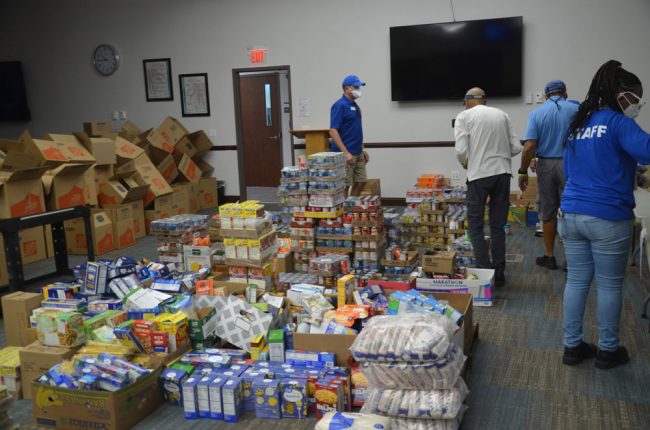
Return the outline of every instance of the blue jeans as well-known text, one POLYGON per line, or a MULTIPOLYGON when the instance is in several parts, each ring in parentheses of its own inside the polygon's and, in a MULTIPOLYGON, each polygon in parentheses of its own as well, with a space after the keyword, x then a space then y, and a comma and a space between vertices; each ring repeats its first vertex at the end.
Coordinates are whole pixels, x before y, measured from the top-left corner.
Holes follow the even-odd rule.
POLYGON ((622 290, 632 232, 632 221, 611 221, 586 215, 568 213, 558 219, 558 231, 564 242, 568 271, 567 282, 564 293, 564 326, 565 338, 564 342, 566 347, 577 347, 583 340, 583 319, 587 297, 592 282, 595 278, 597 290, 597 315, 599 335, 598 346, 600 350, 613 351, 618 348, 622 302, 622 290))

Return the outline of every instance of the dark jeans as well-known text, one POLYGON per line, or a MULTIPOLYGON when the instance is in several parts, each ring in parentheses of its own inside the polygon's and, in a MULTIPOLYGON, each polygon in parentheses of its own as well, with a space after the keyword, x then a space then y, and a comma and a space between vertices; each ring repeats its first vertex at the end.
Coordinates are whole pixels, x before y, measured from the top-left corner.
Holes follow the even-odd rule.
POLYGON ((501 174, 472 181, 468 183, 468 189, 466 201, 470 240, 473 246, 478 268, 494 268, 497 273, 503 273, 505 269, 505 233, 504 226, 507 222, 509 207, 509 198, 511 175, 507 174, 501 174), (488 195, 490 199, 489 206, 489 219, 492 261, 491 261, 484 235, 484 213, 488 195))

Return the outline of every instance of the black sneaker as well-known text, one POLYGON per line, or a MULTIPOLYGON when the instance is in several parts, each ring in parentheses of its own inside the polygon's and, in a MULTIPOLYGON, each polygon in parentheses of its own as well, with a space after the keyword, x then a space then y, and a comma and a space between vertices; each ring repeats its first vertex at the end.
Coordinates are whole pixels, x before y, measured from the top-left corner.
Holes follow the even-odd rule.
POLYGON ((625 364, 629 361, 629 356, 627 351, 624 346, 620 346, 614 351, 610 351, 598 350, 595 363, 595 367, 601 369, 610 369, 617 366, 625 364))
POLYGON ((580 363, 586 359, 594 358, 597 354, 597 350, 596 345, 584 342, 582 342, 576 347, 569 348, 565 346, 562 362, 567 365, 571 366, 576 365, 580 363))
POLYGON ((544 267, 551 270, 554 270, 558 268, 557 263, 555 257, 550 257, 545 255, 541 257, 537 257, 536 262, 537 265, 544 267))

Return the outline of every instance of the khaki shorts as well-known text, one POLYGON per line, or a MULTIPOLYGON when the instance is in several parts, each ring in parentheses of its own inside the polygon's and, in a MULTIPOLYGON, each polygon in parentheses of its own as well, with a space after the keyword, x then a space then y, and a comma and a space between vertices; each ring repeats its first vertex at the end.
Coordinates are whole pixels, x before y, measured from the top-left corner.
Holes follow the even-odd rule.
POLYGON ((352 186, 353 183, 362 183, 367 182, 366 165, 366 161, 363 153, 357 156, 354 156, 354 163, 346 164, 346 186, 352 186))

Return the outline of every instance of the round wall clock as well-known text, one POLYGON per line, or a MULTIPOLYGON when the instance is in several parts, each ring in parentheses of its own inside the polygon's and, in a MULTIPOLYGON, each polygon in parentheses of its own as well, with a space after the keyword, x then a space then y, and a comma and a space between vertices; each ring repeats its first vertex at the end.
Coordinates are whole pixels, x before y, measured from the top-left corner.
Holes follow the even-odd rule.
POLYGON ((118 68, 120 64, 120 55, 116 48, 110 45, 102 44, 95 49, 93 56, 93 64, 99 73, 104 76, 108 76, 114 73, 118 68))

